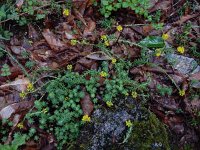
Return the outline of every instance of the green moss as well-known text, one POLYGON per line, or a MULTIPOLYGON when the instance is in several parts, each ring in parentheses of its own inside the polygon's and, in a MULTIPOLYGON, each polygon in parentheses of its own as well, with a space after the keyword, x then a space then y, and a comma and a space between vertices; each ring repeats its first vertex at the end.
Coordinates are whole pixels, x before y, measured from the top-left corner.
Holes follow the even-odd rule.
POLYGON ((146 119, 145 119, 141 121, 137 121, 133 122, 133 127, 132 132, 128 141, 128 147, 133 147, 140 150, 153 149, 171 149, 169 148, 168 135, 165 126, 163 125, 153 113, 149 113, 146 119))

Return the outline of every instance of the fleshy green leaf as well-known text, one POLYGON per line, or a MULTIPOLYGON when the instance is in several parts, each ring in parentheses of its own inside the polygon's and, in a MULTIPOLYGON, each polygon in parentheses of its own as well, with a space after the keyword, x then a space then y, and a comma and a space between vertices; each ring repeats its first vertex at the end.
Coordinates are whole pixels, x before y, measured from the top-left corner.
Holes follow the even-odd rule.
POLYGON ((142 46, 149 48, 160 48, 164 47, 165 44, 163 39, 161 38, 163 37, 155 36, 149 36, 147 37, 141 41, 140 42, 139 44, 142 46))

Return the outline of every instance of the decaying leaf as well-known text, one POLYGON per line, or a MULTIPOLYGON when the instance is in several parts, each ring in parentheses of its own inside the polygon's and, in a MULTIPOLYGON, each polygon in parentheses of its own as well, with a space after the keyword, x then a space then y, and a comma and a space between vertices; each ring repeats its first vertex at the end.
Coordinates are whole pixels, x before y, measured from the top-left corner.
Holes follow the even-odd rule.
POLYGON ((95 29, 96 27, 96 23, 92 20, 90 19, 85 29, 84 30, 83 36, 85 36, 85 37, 89 35, 92 35, 92 33, 95 29))
POLYGON ((94 108, 94 106, 91 100, 90 95, 86 92, 85 91, 85 96, 81 101, 81 106, 84 113, 84 115, 90 115, 92 112, 94 108))
POLYGON ((7 119, 11 117, 13 113, 14 114, 17 113, 30 109, 33 105, 34 104, 33 101, 25 101, 17 103, 16 103, 9 105, 6 107, 2 109, 1 108, 0 114, 0 118, 3 119, 7 119))
POLYGON ((49 45, 52 49, 53 50, 58 51, 63 47, 64 47, 65 44, 59 39, 57 38, 56 37, 49 29, 45 29, 42 33, 45 39, 49 45))
POLYGON ((106 54, 101 52, 100 50, 99 52, 95 52, 88 55, 86 57, 91 59, 98 60, 110 60, 111 58, 107 55, 106 54))
POLYGON ((25 78, 21 78, 23 79, 16 79, 16 80, 6 84, 0 86, 0 89, 7 87, 9 87, 9 86, 13 88, 18 91, 25 91, 27 87, 27 86, 30 82, 29 79, 25 78))

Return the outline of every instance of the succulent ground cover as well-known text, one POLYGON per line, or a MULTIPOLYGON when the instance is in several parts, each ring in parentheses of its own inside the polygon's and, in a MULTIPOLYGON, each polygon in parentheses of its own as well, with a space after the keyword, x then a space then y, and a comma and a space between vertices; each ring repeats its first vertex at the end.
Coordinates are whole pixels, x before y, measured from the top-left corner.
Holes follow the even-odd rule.
POLYGON ((0 131, 0 150, 56 149, 60 150, 65 149, 135 149, 139 150, 154 149, 170 149, 195 150, 199 148, 200 134, 200 28, 200 5, 198 1, 178 0, 70 0, 63 1, 51 0, 42 1, 29 0, 2 0, 0 4, 0 118, 1 122, 0 131))

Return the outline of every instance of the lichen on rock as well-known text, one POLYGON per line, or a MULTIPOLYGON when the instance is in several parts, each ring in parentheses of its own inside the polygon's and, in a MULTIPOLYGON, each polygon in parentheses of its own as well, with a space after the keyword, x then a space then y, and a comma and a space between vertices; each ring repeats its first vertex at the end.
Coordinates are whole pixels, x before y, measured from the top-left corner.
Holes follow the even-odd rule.
POLYGON ((79 138, 75 147, 75 149, 98 150, 120 150, 140 150, 153 149, 151 150, 158 149, 169 149, 168 137, 167 132, 164 125, 160 122, 158 118, 148 110, 140 105, 137 101, 131 98, 124 100, 120 100, 115 103, 116 108, 107 108, 109 109, 102 108, 96 109, 91 116, 92 120, 90 124, 86 124, 81 131, 79 138), (126 126, 126 121, 130 119, 133 124, 131 128, 131 132, 129 134, 127 139, 127 134, 130 130, 130 128, 126 126))

